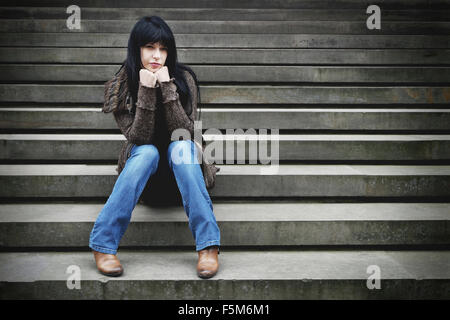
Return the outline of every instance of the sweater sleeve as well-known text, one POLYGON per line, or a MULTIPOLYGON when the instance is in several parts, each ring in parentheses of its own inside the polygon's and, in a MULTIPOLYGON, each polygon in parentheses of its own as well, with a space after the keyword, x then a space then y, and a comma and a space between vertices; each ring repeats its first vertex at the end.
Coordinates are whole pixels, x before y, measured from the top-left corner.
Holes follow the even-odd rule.
POLYGON ((146 87, 139 82, 138 96, 138 100, 136 103, 136 111, 135 115, 130 114, 127 110, 114 111, 114 116, 119 128, 128 141, 137 145, 150 144, 154 142, 155 130, 155 121, 157 93, 157 87, 146 87))
POLYGON ((175 78, 171 78, 170 81, 160 83, 163 107, 168 130, 169 132, 169 136, 171 136, 173 131, 179 128, 187 129, 190 133, 191 137, 194 137, 194 121, 196 120, 197 110, 197 89, 193 77, 186 71, 186 76, 188 84, 192 97, 192 112, 188 117, 179 99, 179 95, 176 91, 177 88, 174 82, 175 78))

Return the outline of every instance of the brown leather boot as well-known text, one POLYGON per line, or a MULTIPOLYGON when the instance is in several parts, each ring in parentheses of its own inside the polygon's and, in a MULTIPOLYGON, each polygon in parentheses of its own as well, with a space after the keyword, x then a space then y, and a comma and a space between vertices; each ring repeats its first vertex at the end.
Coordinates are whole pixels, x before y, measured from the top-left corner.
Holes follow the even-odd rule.
POLYGON ((103 253, 93 250, 94 255, 96 263, 98 269, 103 275, 110 276, 120 276, 123 272, 123 268, 120 262, 116 256, 117 255, 103 253))
POLYGON ((200 278, 204 278, 204 279, 213 277, 217 273, 219 265, 218 260, 219 249, 218 246, 211 246, 199 251, 198 250, 198 255, 197 274, 200 278))

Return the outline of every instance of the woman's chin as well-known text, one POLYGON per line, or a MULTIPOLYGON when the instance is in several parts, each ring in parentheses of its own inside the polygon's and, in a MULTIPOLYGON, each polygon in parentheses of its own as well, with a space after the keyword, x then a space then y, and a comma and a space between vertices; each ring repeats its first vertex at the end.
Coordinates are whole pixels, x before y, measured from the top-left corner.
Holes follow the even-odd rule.
POLYGON ((146 69, 154 73, 160 69, 160 67, 156 68, 152 68, 151 66, 147 66, 146 69))

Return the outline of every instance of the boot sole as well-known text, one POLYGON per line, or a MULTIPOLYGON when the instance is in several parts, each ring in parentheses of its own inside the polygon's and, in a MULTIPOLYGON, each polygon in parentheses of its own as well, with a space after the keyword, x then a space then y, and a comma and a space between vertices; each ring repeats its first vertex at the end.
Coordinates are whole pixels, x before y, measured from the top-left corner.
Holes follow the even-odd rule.
POLYGON ((215 273, 210 275, 206 275, 199 273, 197 273, 198 276, 203 279, 208 279, 213 277, 217 274, 217 270, 215 273))
POLYGON ((99 270, 99 272, 103 275, 113 277, 118 277, 122 275, 123 273, 123 271, 115 273, 106 273, 99 270))

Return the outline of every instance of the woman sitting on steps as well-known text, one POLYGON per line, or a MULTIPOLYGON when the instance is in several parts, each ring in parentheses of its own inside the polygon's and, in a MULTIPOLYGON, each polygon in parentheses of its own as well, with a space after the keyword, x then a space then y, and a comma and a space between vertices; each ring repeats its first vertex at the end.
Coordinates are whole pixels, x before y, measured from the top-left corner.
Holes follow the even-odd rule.
POLYGON ((119 243, 126 230, 131 218, 131 214, 140 198, 151 203, 163 198, 181 201, 189 220, 189 227, 194 237, 198 254, 197 273, 200 278, 209 278, 217 274, 220 239, 220 233, 213 211, 213 207, 207 189, 214 186, 217 168, 205 160, 198 164, 199 152, 202 147, 193 141, 199 91, 195 74, 190 68, 177 62, 177 51, 173 34, 164 20, 159 17, 154 16, 141 18, 133 28, 129 36, 127 58, 116 75, 105 84, 105 98, 103 112, 112 112, 120 130, 127 139, 119 155, 118 170, 119 175, 110 196, 98 216, 90 236, 89 246, 93 251, 97 267, 102 274, 110 276, 120 276, 123 272, 123 268, 116 255, 119 243), (191 135, 191 140, 171 141, 172 132, 180 128, 188 130, 191 135), (183 161, 173 161, 172 153, 178 158, 181 150, 183 161), (166 187, 171 185, 177 186, 177 191, 166 187))

